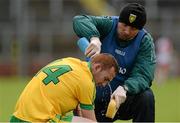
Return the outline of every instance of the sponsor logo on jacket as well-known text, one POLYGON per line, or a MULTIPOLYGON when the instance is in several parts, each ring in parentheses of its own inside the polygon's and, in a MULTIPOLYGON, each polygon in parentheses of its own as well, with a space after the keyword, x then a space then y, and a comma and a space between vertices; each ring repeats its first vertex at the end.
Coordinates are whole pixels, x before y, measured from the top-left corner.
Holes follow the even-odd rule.
POLYGON ((124 74, 125 74, 127 70, 125 69, 127 68, 124 68, 120 67, 119 72, 119 73, 124 74))
POLYGON ((122 56, 125 56, 126 53, 125 52, 118 49, 115 49, 115 53, 116 53, 122 56))

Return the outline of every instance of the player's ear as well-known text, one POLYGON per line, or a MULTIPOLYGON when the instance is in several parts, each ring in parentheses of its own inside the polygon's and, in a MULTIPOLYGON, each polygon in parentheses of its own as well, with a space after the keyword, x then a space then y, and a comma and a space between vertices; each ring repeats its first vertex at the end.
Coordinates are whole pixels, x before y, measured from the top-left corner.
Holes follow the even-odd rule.
POLYGON ((96 72, 100 72, 102 69, 102 65, 99 63, 95 63, 95 67, 94 65, 96 72))

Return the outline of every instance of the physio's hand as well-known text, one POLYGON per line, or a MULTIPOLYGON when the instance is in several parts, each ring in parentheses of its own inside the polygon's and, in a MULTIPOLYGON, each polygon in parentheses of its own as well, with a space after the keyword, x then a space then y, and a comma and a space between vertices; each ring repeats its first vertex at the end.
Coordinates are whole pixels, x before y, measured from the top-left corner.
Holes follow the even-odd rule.
POLYGON ((125 102, 126 98, 126 95, 127 91, 121 86, 119 86, 113 93, 111 96, 111 99, 114 99, 116 103, 116 108, 118 109, 123 102, 125 102))
POLYGON ((98 37, 93 37, 90 39, 90 43, 85 52, 85 55, 90 58, 97 54, 99 54, 101 50, 101 43, 98 37))

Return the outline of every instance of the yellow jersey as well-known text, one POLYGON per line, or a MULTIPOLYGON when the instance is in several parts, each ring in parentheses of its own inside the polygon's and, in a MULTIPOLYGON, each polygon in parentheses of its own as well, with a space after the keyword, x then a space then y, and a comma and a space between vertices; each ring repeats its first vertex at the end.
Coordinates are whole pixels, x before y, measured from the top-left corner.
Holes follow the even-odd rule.
POLYGON ((40 121, 47 121, 52 118, 59 114, 62 116, 66 113, 73 110, 79 104, 82 109, 90 110, 94 109, 95 89, 95 82, 94 82, 90 67, 90 63, 81 61, 81 60, 69 57, 69 58, 60 59, 53 62, 49 64, 40 70, 32 79, 25 88, 16 104, 15 111, 13 115, 20 119, 27 121, 33 122, 40 121))

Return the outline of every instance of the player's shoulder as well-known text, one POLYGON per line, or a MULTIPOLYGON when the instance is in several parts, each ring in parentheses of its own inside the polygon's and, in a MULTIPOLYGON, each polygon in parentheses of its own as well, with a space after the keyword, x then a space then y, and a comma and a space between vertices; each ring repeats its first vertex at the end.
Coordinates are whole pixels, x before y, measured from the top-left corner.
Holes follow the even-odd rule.
POLYGON ((154 43, 152 35, 147 31, 145 29, 145 34, 142 39, 141 43, 141 47, 143 44, 144 46, 151 45, 154 43))
POLYGON ((63 58, 62 61, 64 64, 75 65, 79 65, 82 61, 80 59, 72 57, 65 57, 67 58, 63 58))
POLYGON ((153 40, 153 38, 149 31, 148 31, 145 29, 142 30, 146 33, 145 34, 143 38, 143 40, 153 40))
POLYGON ((65 57, 67 58, 63 58, 63 60, 70 61, 80 62, 81 60, 77 58, 71 57, 65 57))

